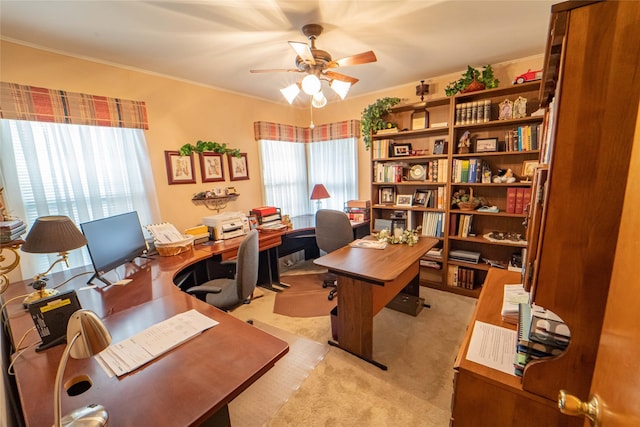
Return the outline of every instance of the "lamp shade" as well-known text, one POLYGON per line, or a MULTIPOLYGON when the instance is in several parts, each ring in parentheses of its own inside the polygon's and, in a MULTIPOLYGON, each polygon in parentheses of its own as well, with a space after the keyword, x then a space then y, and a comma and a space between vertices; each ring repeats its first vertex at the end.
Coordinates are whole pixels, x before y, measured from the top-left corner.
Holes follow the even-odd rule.
POLYGON ((317 200, 329 198, 330 196, 327 190, 323 184, 316 184, 313 189, 312 192, 310 199, 313 200, 317 200))
POLYGON ((71 250, 79 248, 87 244, 87 240, 68 216, 44 216, 38 218, 31 228, 25 239, 25 243, 20 247, 22 251, 30 253, 56 253, 67 252, 71 250))

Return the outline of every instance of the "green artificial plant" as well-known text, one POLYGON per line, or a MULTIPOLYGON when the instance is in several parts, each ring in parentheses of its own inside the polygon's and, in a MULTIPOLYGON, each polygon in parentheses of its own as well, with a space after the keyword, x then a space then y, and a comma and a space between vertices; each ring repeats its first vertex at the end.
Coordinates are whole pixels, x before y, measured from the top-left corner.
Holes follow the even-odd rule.
POLYGON ((222 144, 215 142, 198 140, 196 145, 190 144, 186 144, 180 147, 179 152, 181 156, 186 156, 190 155, 194 152, 201 153, 205 151, 210 151, 216 153, 223 154, 227 154, 230 156, 241 157, 239 149, 234 149, 228 148, 226 144, 222 144))
POLYGON ((483 67, 482 72, 468 65, 467 70, 458 81, 450 82, 445 88, 445 92, 447 96, 452 96, 459 92, 462 92, 470 86, 474 81, 480 84, 476 90, 489 89, 498 87, 499 81, 495 76, 491 65, 490 64, 483 67))
POLYGON ((390 112, 392 107, 400 102, 400 98, 394 97, 385 97, 377 100, 368 106, 362 111, 361 120, 361 129, 364 143, 367 150, 370 148, 372 134, 377 131, 387 128, 388 123, 384 117, 390 112))

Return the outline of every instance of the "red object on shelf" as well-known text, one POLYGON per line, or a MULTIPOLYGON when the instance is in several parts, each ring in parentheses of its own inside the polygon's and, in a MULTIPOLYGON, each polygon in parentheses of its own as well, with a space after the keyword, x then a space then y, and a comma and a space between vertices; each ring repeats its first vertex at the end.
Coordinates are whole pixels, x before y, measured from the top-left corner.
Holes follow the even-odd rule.
POLYGON ((262 217, 272 215, 277 213, 277 209, 276 207, 268 206, 264 206, 262 207, 257 207, 252 209, 252 213, 253 212, 262 217))

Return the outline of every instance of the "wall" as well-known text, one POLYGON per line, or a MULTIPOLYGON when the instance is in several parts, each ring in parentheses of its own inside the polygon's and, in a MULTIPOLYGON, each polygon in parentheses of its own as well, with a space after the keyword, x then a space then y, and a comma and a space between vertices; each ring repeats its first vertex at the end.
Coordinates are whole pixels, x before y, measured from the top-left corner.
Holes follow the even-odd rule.
MULTIPOLYGON (((253 122, 260 120, 308 127, 309 115, 308 109, 297 109, 284 104, 273 103, 204 86, 45 51, 5 41, 0 41, 0 79, 10 82, 120 98, 145 101, 148 109, 149 129, 146 134, 162 220, 170 222, 182 229, 201 223, 201 218, 216 213, 191 203, 193 193, 211 189, 215 184, 234 185, 240 194, 237 200, 229 204, 226 210, 247 211, 263 203, 257 144, 254 140, 253 122), (167 185, 164 150, 176 150, 185 143, 195 143, 198 139, 221 142, 247 153, 250 180, 230 182, 225 163, 226 183, 201 183, 198 161, 195 157, 196 184, 167 185)), ((362 110, 377 99, 386 96, 399 97, 408 103, 418 102, 415 92, 416 82, 330 104, 323 109, 314 111, 314 122, 320 124, 359 118, 362 110)), ((509 85, 515 76, 529 69, 541 69, 543 60, 542 54, 531 57, 493 65, 495 73, 503 85, 509 85)), ((364 149, 364 144, 359 143, 359 199, 370 199, 370 153, 364 149)), ((444 97, 444 87, 451 81, 457 80, 464 70, 449 75, 433 77, 425 76, 424 80, 430 84, 430 93, 426 99, 444 97)))

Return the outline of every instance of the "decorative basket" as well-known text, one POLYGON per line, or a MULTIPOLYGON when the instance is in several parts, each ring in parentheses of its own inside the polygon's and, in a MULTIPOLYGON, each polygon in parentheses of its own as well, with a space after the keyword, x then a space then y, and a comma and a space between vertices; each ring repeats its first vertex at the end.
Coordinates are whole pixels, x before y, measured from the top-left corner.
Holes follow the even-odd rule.
POLYGON ((185 235, 183 240, 178 242, 166 243, 160 243, 156 242, 155 246, 160 256, 173 256, 189 251, 193 247, 193 243, 195 238, 191 235, 185 235))
POLYGON ((474 201, 473 192, 473 188, 470 188, 469 201, 465 202, 458 202, 457 205, 460 210, 469 211, 474 210, 478 207, 479 203, 478 201, 474 201))

